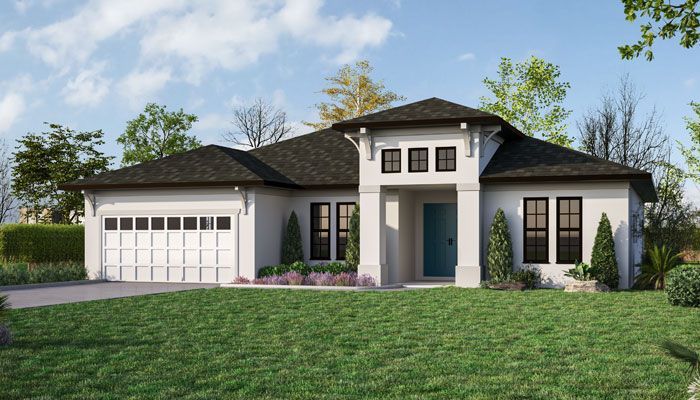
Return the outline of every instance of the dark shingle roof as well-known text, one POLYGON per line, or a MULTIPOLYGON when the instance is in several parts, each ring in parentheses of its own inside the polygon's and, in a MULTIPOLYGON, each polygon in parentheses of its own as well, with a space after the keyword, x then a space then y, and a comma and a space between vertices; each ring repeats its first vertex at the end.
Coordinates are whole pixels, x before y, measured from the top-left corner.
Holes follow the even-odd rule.
POLYGON ((296 137, 247 152, 222 146, 211 145, 187 152, 140 164, 111 171, 92 177, 75 181, 62 186, 64 190, 151 187, 262 185, 293 188, 330 187, 350 187, 357 186, 359 181, 359 162, 357 150, 349 140, 345 139, 343 134, 331 129, 330 128, 296 137))
POLYGON ((351 141, 345 138, 343 134, 330 128, 312 133, 288 139, 281 142, 256 149, 250 151, 253 155, 273 168, 282 172, 290 179, 302 187, 327 186, 357 186, 359 182, 359 156, 357 150, 351 141))
POLYGON ((75 181, 61 187, 66 190, 77 189, 121 188, 148 187, 204 186, 255 184, 285 187, 298 187, 295 183, 276 170, 257 159, 254 155, 244 151, 213 145, 209 145, 191 151, 107 172, 91 177, 75 181))
POLYGON ((646 201, 655 201, 656 197, 651 174, 645 171, 629 167, 531 137, 527 137, 507 141, 500 146, 480 176, 480 182, 529 182, 595 180, 628 180, 633 181, 635 188, 646 201))
POLYGON ((451 124, 462 122, 484 124, 501 124, 504 128, 505 132, 517 136, 523 136, 520 132, 498 116, 493 114, 434 97, 411 103, 333 124, 332 128, 339 131, 346 131, 362 127, 373 128, 401 127, 406 126, 451 124))

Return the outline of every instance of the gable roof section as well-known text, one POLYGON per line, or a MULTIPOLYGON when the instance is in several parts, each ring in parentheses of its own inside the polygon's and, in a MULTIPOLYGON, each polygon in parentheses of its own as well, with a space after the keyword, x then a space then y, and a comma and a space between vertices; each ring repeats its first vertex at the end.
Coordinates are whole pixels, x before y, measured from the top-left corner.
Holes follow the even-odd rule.
POLYGON ((486 183, 507 182, 533 182, 576 181, 625 180, 630 181, 643 200, 651 202, 657 199, 651 174, 645 171, 625 166, 614 162, 601 159, 581 152, 530 137, 506 141, 496 152, 480 176, 480 182, 486 183))
POLYGON ((435 97, 411 103, 333 124, 332 128, 339 131, 358 129, 362 127, 373 128, 382 128, 453 124, 464 122, 478 124, 495 124, 502 125, 507 132, 519 137, 524 135, 497 115, 472 108, 435 97))
POLYGON ((300 186, 305 188, 324 187, 357 187, 359 183, 359 158, 358 151, 351 141, 345 138, 343 134, 329 128, 315 132, 288 139, 278 143, 251 150, 250 153, 276 170, 282 171, 286 176, 300 186))
POLYGON ((191 151, 107 172, 91 177, 75 181, 61 186, 63 190, 136 188, 143 187, 151 188, 166 187, 205 186, 265 185, 272 186, 294 188, 298 187, 295 183, 279 172, 259 160, 253 155, 247 152, 215 145, 209 145, 191 151))

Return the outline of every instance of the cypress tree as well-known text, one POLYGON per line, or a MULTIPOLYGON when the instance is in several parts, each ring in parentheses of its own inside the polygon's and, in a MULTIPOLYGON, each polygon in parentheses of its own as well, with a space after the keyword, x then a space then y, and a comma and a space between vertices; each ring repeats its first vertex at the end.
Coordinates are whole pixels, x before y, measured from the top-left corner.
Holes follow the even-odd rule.
POLYGON ((303 253, 303 248, 300 229, 297 217, 293 210, 288 221, 287 228, 283 239, 282 248, 282 258, 281 262, 288 265, 298 261, 303 261, 304 256, 303 253))
POLYGON ((490 229, 489 240, 487 251, 487 262, 490 278, 495 281, 503 281, 508 279, 512 271, 512 246, 507 221, 503 210, 499 208, 496 213, 490 229))
POLYGON ((349 230, 347 239, 345 259, 348 266, 355 270, 359 264, 360 254, 360 222, 359 205, 355 205, 349 223, 349 230))
POLYGON ((602 216, 598 226, 594 244, 592 251, 591 260, 592 274, 595 279, 613 289, 618 287, 619 283, 619 274, 616 260, 613 236, 610 222, 606 214, 602 212, 602 216))

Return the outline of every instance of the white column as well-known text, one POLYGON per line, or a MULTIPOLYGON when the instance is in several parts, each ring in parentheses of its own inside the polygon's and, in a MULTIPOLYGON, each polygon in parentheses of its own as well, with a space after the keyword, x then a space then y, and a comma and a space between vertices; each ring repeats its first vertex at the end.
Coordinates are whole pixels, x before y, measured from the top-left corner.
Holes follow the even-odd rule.
POLYGON ((360 208, 360 264, 358 267, 358 274, 367 274, 372 276, 378 285, 385 285, 388 281, 388 269, 386 261, 386 196, 384 190, 381 186, 359 186, 360 208))
POLYGON ((481 209, 480 198, 481 196, 479 184, 457 184, 458 201, 457 208, 457 223, 458 227, 457 232, 457 263, 455 277, 455 285, 462 287, 478 287, 481 280, 481 209))

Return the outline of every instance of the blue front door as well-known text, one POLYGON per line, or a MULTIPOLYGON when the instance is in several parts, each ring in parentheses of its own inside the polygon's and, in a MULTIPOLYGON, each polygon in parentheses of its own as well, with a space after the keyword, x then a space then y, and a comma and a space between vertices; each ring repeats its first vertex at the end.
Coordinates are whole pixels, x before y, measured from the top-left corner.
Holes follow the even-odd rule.
POLYGON ((424 208, 424 271, 423 275, 427 277, 454 277, 457 260, 457 213, 456 204, 452 203, 425 203, 424 208))

